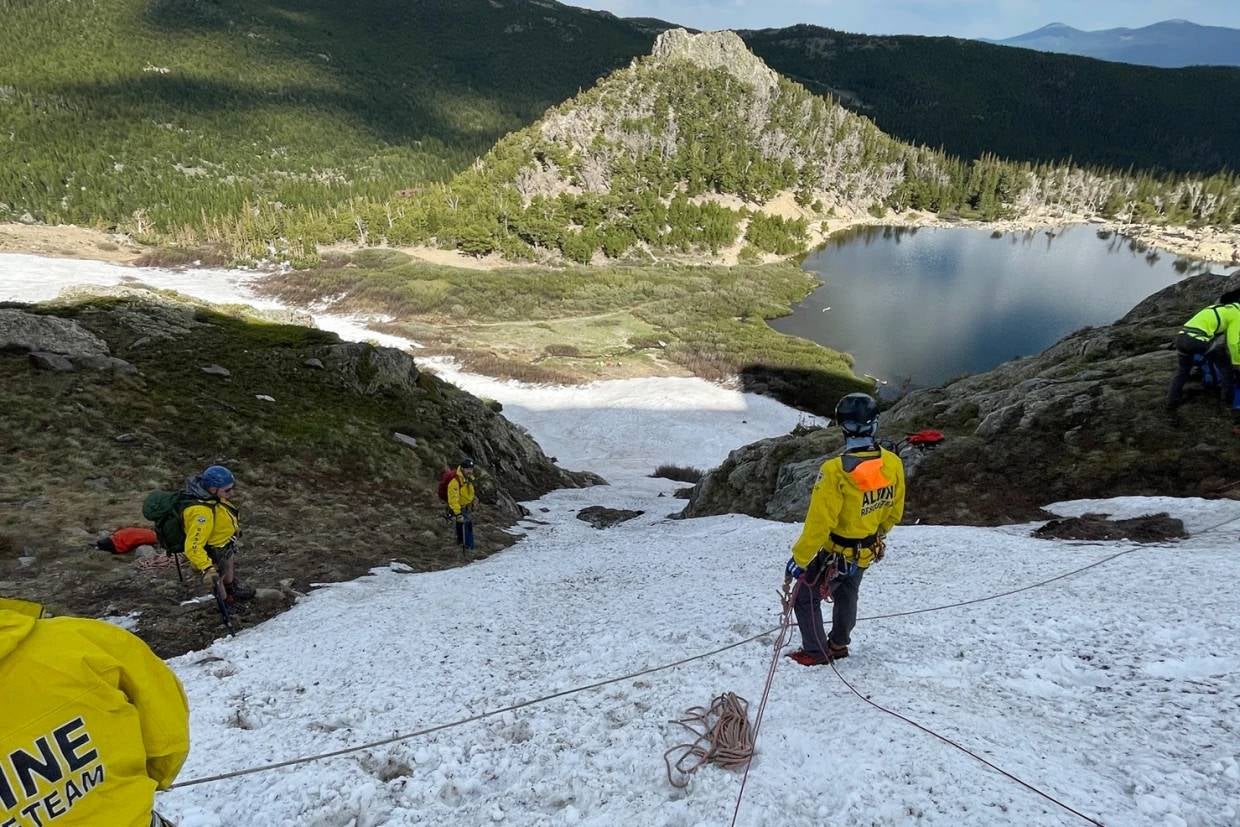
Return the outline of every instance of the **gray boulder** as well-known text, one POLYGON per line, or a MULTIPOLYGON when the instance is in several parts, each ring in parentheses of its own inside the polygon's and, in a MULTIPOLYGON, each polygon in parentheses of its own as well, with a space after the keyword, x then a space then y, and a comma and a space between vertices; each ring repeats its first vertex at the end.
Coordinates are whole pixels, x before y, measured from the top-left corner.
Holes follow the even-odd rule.
POLYGON ((63 355, 44 352, 30 352, 29 359, 31 366, 38 370, 53 372, 72 372, 76 369, 73 363, 63 355))
POLYGON ((636 510, 615 509, 599 506, 592 506, 583 509, 576 514, 577 519, 587 522, 596 529, 605 529, 636 518, 644 514, 644 511, 636 510))
POLYGON ((0 350, 19 350, 61 354, 67 356, 107 356, 109 352, 108 344, 73 320, 53 316, 36 314, 14 309, 0 309, 0 350))

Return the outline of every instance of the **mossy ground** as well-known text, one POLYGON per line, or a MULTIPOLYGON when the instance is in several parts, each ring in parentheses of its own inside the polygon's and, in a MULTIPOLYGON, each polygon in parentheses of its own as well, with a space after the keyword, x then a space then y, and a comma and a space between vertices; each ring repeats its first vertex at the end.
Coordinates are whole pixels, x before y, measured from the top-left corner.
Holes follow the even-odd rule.
MULTIPOLYGON (((462 564, 435 493, 440 468, 460 453, 472 415, 495 416, 458 390, 424 373, 413 390, 361 393, 355 384, 366 381, 364 365, 351 376, 302 364, 339 341, 330 333, 186 308, 156 310, 130 299, 109 298, 40 311, 73 318, 108 342, 114 354, 139 368, 138 376, 92 371, 53 373, 32 370, 24 353, 0 353, 0 435, 6 448, 6 473, 0 477, 0 592, 45 602, 53 613, 101 615, 142 611, 139 632, 162 655, 202 646, 222 632, 213 604, 179 605, 203 591, 195 578, 182 587, 172 567, 148 567, 92 549, 97 532, 143 524, 141 502, 150 490, 180 486, 184 477, 213 462, 227 463, 236 473, 244 534, 239 567, 249 585, 275 589, 285 580, 285 598, 255 606, 244 622, 253 622, 284 609, 291 589, 306 591, 314 583, 350 579, 397 558, 419 571, 462 564), (179 326, 176 338, 152 339, 141 328, 153 315, 179 326), (416 450, 391 439, 394 429, 418 438, 416 450), (200 369, 209 363, 227 367, 229 377, 210 376, 200 369)), ((484 501, 479 514, 478 555, 487 555, 511 542, 484 501)))
POLYGON ((328 301, 334 311, 379 314, 392 320, 378 327, 427 344, 430 352, 450 354, 478 372, 535 382, 569 382, 638 375, 683 373, 726 382, 751 372, 802 371, 824 379, 836 396, 869 386, 852 374, 852 358, 809 341, 775 332, 765 320, 784 314, 815 286, 814 278, 791 263, 740 267, 650 266, 506 268, 481 272, 416 262, 395 250, 370 250, 350 257, 336 256, 314 270, 293 272, 265 281, 267 291, 296 305, 328 301))

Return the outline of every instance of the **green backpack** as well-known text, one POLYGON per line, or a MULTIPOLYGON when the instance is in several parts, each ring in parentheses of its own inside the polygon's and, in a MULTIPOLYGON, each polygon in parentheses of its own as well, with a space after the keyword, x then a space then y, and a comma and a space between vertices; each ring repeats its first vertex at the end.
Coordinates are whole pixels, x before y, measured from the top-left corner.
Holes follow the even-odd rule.
POLYGON ((156 491, 149 494, 144 501, 142 511, 144 517, 152 522, 158 541, 168 554, 183 554, 186 535, 182 519, 182 513, 186 507, 200 501, 182 492, 164 491, 156 491))

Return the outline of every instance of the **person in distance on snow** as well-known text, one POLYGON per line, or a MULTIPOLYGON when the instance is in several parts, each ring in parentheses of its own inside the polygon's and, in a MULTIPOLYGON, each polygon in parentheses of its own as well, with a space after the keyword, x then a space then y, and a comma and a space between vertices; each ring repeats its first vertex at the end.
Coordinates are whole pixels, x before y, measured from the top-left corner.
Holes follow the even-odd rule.
POLYGON ((845 434, 845 452, 822 463, 812 494, 802 531, 785 568, 785 590, 790 589, 803 647, 787 655, 802 665, 822 664, 848 656, 852 630, 856 622, 860 582, 868 567, 885 556, 885 537, 903 516, 905 493, 904 465, 898 455, 881 447, 876 443, 878 408, 876 401, 866 394, 856 393, 844 396, 835 408, 835 419, 845 434), (820 606, 824 598, 833 600, 831 632, 826 634, 820 606))
POLYGON ((475 465, 472 458, 466 456, 459 464, 455 473, 449 481, 446 490, 446 497, 449 511, 455 524, 456 543, 466 551, 471 551, 475 549, 472 516, 475 499, 475 465))

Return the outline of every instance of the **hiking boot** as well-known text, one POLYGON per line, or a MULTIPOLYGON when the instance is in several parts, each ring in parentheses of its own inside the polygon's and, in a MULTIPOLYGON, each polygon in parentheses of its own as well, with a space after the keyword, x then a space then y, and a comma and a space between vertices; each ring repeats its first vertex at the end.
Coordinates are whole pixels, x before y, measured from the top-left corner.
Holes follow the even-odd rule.
POLYGON ((828 663, 829 659, 823 656, 812 654, 801 649, 788 653, 784 656, 803 666, 807 666, 820 665, 828 663))
POLYGON ((843 659, 849 657, 849 651, 847 646, 838 646, 831 642, 828 647, 827 660, 829 662, 843 659))
POLYGON ((234 601, 246 601, 255 597, 256 589, 235 582, 230 584, 225 584, 225 589, 229 598, 234 601))

